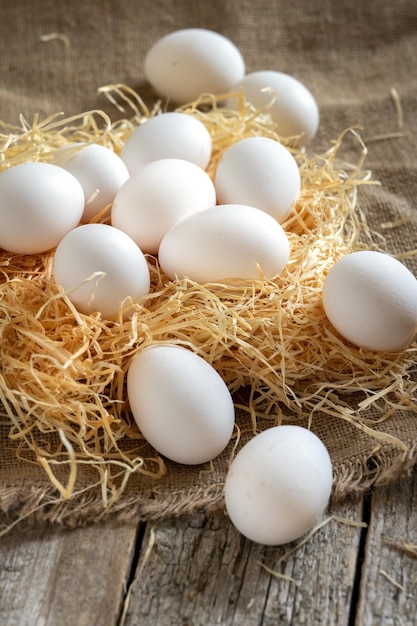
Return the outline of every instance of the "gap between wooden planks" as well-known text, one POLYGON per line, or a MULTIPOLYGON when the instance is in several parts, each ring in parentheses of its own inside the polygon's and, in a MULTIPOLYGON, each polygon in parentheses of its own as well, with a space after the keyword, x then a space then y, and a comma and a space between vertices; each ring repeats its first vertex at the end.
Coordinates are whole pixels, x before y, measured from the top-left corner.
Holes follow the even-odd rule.
POLYGON ((2 539, 0 547, 0 625, 5 626, 187 626, 236 625, 381 626, 412 626, 417 623, 417 557, 413 549, 417 543, 417 471, 414 476, 375 491, 371 500, 350 500, 331 508, 327 513, 356 523, 366 517, 370 524, 367 529, 332 519, 301 546, 287 554, 297 544, 276 548, 260 546, 243 539, 223 515, 211 516, 200 515, 162 523, 121 525, 109 523, 69 531, 49 528, 30 529, 17 527, 2 539))

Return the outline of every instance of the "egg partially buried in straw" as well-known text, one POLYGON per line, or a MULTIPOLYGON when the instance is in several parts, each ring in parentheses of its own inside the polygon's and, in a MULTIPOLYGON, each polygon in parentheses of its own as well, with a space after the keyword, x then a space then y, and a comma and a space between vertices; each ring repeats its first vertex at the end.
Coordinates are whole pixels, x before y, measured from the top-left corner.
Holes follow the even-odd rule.
POLYGON ((205 171, 193 163, 180 159, 162 159, 146 164, 128 179, 115 196, 111 212, 111 224, 122 230, 134 239, 144 253, 157 254, 162 237, 177 223, 189 215, 216 203, 216 194, 213 182, 205 171))
POLYGON ((260 279, 262 274, 268 278, 272 278, 282 272, 289 259, 289 243, 286 233, 278 222, 265 212, 253 207, 232 204, 213 206, 188 216, 170 229, 161 241, 158 256, 161 268, 171 279, 187 277, 201 284, 236 278, 253 280, 260 279))
MULTIPOLYGON (((75 176, 83 188, 86 201, 81 221, 85 223, 89 223, 108 206, 108 210, 117 192, 130 175, 125 164, 117 154, 107 147, 97 144, 71 144, 58 150, 54 157, 54 164, 58 165, 75 176)), ((107 216, 101 214, 101 219, 107 216)))
POLYGON ((249 137, 236 142, 225 151, 217 167, 215 174, 215 185, 218 202, 222 204, 240 204, 252 206, 262 210, 269 214, 281 223, 288 217, 300 192, 301 180, 298 164, 288 149, 275 140, 264 137, 249 137))
POLYGON ((166 344, 150 344, 134 357, 129 367, 127 377, 127 393, 131 411, 140 431, 146 439, 158 452, 174 462, 190 465, 205 463, 215 458, 225 449, 233 433, 235 412, 232 397, 225 383, 215 369, 200 356, 181 346, 166 344))
POLYGON ((178 112, 169 112, 156 115, 148 119, 137 127, 127 139, 121 151, 120 155, 127 167, 130 174, 135 173, 142 166, 152 161, 165 158, 176 158, 190 161, 205 170, 209 163, 212 150, 212 140, 209 132, 203 122, 189 114, 178 112))
MULTIPOLYGON (((241 89, 247 101, 258 109, 267 109, 276 125, 277 131, 281 138, 298 137, 296 144, 300 148, 309 144, 317 132, 319 125, 319 110, 316 100, 310 91, 304 84, 294 77, 282 72, 267 70, 262 70, 247 74, 235 87, 236 90, 241 89)), ((236 108, 236 98, 228 99, 227 106, 236 108)))
POLYGON ((385 351, 392 352, 404 350, 415 337, 417 332, 417 280, 410 270, 397 259, 385 253, 372 250, 363 250, 348 254, 336 262, 330 270, 323 284, 322 299, 324 310, 330 322, 343 337, 355 345, 374 351, 385 351))
POLYGON ((79 226, 65 236, 56 249, 53 262, 53 272, 56 283, 62 287, 78 311, 87 314, 99 311, 104 319, 112 319, 118 314, 120 305, 126 301, 125 316, 129 314, 129 300, 137 300, 147 295, 150 288, 150 275, 146 259, 137 244, 125 233, 109 225, 96 223, 79 226))
POLYGON ((332 487, 332 465, 328 451, 320 439, 308 429, 293 425, 284 425, 270 428, 257 435, 241 448, 232 462, 225 483, 225 501, 226 509, 233 524, 246 538, 258 543, 268 545, 281 545, 297 539, 317 525, 328 504, 332 487))
POLYGON ((57 246, 63 237, 79 224, 84 208, 85 199, 82 187, 73 175, 56 165, 40 162, 27 162, 7 168, 0 175, 0 247, 9 252, 20 254, 34 254, 46 252, 57 246))

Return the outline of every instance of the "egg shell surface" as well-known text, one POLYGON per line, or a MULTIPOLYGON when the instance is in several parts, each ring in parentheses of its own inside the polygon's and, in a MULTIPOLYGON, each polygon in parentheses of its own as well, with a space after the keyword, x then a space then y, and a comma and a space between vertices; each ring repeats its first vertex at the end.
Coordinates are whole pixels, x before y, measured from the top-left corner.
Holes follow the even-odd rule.
POLYGON ((120 155, 131 174, 135 173, 138 169, 147 163, 164 158, 176 158, 191 161, 205 170, 209 163, 212 151, 212 141, 210 133, 203 122, 189 114, 178 112, 166 112, 151 117, 134 129, 127 139, 121 151, 120 155))
POLYGON ((139 246, 144 253, 157 254, 161 240, 168 230, 185 217, 197 211, 211 206, 216 203, 216 192, 212 180, 205 171, 193 163, 179 159, 162 159, 147 164, 129 178, 116 195, 112 206, 111 217, 112 225, 126 232, 139 246))
MULTIPOLYGON (((309 144, 318 131, 320 117, 319 110, 316 100, 310 91, 304 84, 294 77, 282 72, 267 70, 262 70, 247 74, 235 87, 236 90, 242 89, 245 98, 258 110, 267 107, 272 119, 275 123, 278 134, 283 138, 293 137, 301 135, 296 143, 299 148, 309 144), (275 101, 271 104, 274 97, 275 101)), ((226 104, 230 108, 236 108, 236 99, 229 99, 226 104)))
POLYGON ((213 367, 200 356, 181 346, 166 344, 153 344, 145 348, 134 357, 129 367, 127 377, 127 393, 131 411, 140 431, 148 442, 162 455, 175 462, 188 465, 201 464, 212 460, 225 449, 233 433, 235 413, 231 395, 225 383, 213 367))
MULTIPOLYGON (((137 244, 125 233, 109 225, 97 223, 81 225, 70 232, 62 239, 54 254, 53 271, 56 283, 62 287, 78 311, 87 314, 99 311, 104 319, 113 319, 118 313, 120 304, 130 297, 134 301, 148 295, 150 287, 150 275, 146 259, 137 244)), ((129 309, 127 304, 125 314, 128 315, 129 309)))
POLYGON ((293 205, 300 192, 301 180, 298 164, 290 151, 278 142, 272 139, 264 137, 249 137, 236 142, 225 151, 217 167, 214 179, 218 202, 222 204, 240 204, 253 206, 268 213, 281 223, 289 216, 293 205))
POLYGON ((226 94, 245 74, 245 63, 242 55, 238 48, 226 37, 216 32, 200 28, 189 28, 172 32, 159 39, 151 48, 145 57, 144 66, 145 75, 148 81, 159 94, 179 104, 183 104, 194 101, 202 94, 226 94))
POLYGON ((259 265, 264 275, 269 278, 276 276, 284 269, 289 257, 289 244, 287 236, 280 224, 268 214, 258 209, 248 206, 231 204, 213 206, 186 217, 169 230, 161 242, 158 257, 161 268, 171 279, 187 277, 201 284, 222 281, 233 278, 260 279, 259 265))
MULTIPOLYGON (((98 144, 83 145, 79 144, 72 144, 60 149, 54 156, 54 163, 62 167, 75 176, 83 188, 86 202, 81 220, 82 223, 88 223, 106 208, 111 205, 117 192, 130 175, 126 165, 118 155, 109 148, 98 144)), ((101 219, 105 218, 108 214, 102 214, 101 219)))
POLYGON ((355 345, 374 351, 386 351, 391 352, 400 351, 407 347, 417 334, 417 280, 410 270, 398 260, 388 254, 373 250, 363 250, 348 254, 333 265, 325 279, 322 292, 323 307, 330 322, 343 337, 355 345))
POLYGON ((0 247, 9 252, 20 254, 36 254, 48 251, 55 248, 65 235, 79 224, 84 208, 85 199, 83 190, 79 182, 73 175, 54 164, 39 162, 26 162, 11 167, 0 174, 0 247))
POLYGON ((331 494, 332 484, 332 465, 328 451, 320 439, 308 429, 293 425, 283 425, 269 428, 257 435, 242 447, 231 463, 225 482, 225 506, 232 523, 247 538, 260 544, 269 545, 281 545, 297 539, 313 528, 320 520, 327 506, 331 494))

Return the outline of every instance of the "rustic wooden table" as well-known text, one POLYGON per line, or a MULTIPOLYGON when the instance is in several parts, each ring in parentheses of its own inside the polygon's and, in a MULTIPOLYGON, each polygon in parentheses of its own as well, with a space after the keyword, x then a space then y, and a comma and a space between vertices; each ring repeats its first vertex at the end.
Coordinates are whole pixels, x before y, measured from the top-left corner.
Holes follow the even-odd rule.
POLYGON ((45 527, 33 529, 18 525, 0 540, 0 626, 160 626, 263 625, 411 626, 417 624, 417 474, 412 476, 378 489, 365 498, 346 501, 330 508, 322 526, 304 541, 278 548, 264 547, 245 540, 222 514, 211 516, 200 515, 157 523, 118 525, 110 522, 72 530, 45 527))

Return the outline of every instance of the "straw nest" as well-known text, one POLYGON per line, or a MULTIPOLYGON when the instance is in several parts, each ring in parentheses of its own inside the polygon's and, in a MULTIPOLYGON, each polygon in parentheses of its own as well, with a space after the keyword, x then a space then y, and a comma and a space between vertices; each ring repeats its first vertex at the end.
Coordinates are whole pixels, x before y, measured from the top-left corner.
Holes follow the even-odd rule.
MULTIPOLYGON (((224 150, 238 139, 259 134, 280 140, 290 148, 301 169, 302 191, 291 216, 284 225, 290 241, 291 255, 286 269, 274 280, 238 281, 201 285, 189 280, 169 281, 160 270, 156 258, 148 256, 152 286, 148 299, 134 304, 132 318, 108 322, 95 313, 89 316, 78 313, 53 280, 52 269, 53 252, 25 257, 0 251, 1 291, 0 306, 1 358, 0 399, 6 409, 10 440, 19 458, 42 466, 63 498, 71 497, 80 464, 98 469, 104 492, 118 482, 120 493, 133 471, 157 478, 165 473, 165 464, 157 454, 143 454, 143 440, 130 415, 126 401, 125 377, 131 358, 149 343, 167 341, 185 346, 206 359, 219 372, 233 394, 243 387, 248 389, 247 403, 240 407, 249 413, 254 433, 261 419, 269 425, 283 422, 285 415, 314 417, 317 410, 349 422, 383 440, 393 441, 393 437, 373 429, 374 421, 367 416, 371 406, 379 424, 400 407, 412 407, 415 387, 408 374, 416 353, 416 346, 396 354, 374 353, 351 346, 338 335, 326 319, 321 302, 321 286, 328 271, 337 259, 354 250, 377 246, 357 202, 358 188, 375 183, 363 166, 366 148, 354 129, 344 132, 324 154, 309 156, 306 151, 292 148, 291 139, 278 138, 267 111, 255 111, 240 95, 238 111, 224 110, 212 96, 207 96, 181 110, 202 120, 213 137, 213 155, 207 172, 212 175, 224 150), (338 156, 345 136, 354 137, 359 149, 357 164, 344 164, 338 156), (348 398, 359 393, 359 400, 353 408, 348 398), (58 468, 65 468, 65 480, 58 468)), ((97 142, 118 152, 135 126, 161 111, 159 104, 150 112, 135 92, 124 86, 113 85, 100 89, 117 107, 130 114, 113 123, 103 111, 94 111, 64 120, 59 114, 42 121, 35 118, 31 124, 22 119, 20 128, 2 124, 0 162, 2 169, 27 160, 49 161, 57 149, 71 142, 97 142)))

